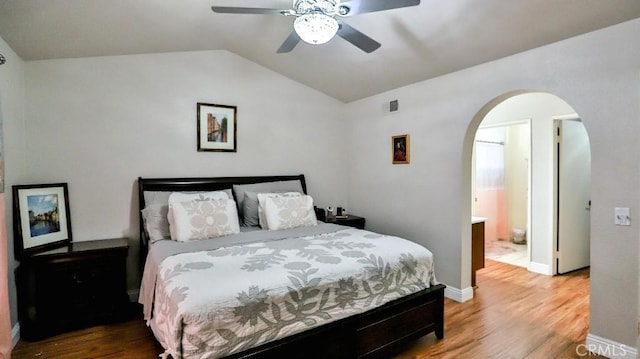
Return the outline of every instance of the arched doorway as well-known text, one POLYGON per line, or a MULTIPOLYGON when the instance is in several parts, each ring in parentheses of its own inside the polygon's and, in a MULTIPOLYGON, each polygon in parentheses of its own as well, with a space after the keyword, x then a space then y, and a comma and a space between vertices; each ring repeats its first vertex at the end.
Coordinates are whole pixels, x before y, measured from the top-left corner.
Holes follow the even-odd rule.
MULTIPOLYGON (((590 155, 589 142, 584 125, 575 110, 561 98, 548 93, 524 90, 507 93, 492 100, 479 111, 469 126, 465 139, 464 173, 468 175, 470 185, 474 176, 472 152, 479 128, 528 121, 531 125, 530 164, 527 199, 528 214, 526 224, 528 242, 528 271, 549 275, 557 274, 588 266, 590 242, 589 233, 590 155), (588 194, 564 196, 576 188, 579 181, 588 194), (572 160, 582 161, 581 166, 568 169, 565 164, 572 160), (573 139, 564 139, 565 126, 567 134, 582 138, 577 141, 573 139), (587 258, 583 260, 576 260, 575 257, 587 258), (576 177, 576 168, 581 171, 576 177)), ((469 185, 469 214, 474 215, 475 193, 469 185)), ((502 232, 505 227, 509 230, 515 226, 507 222, 501 224, 502 232)), ((502 221, 509 221, 503 217, 502 221)))

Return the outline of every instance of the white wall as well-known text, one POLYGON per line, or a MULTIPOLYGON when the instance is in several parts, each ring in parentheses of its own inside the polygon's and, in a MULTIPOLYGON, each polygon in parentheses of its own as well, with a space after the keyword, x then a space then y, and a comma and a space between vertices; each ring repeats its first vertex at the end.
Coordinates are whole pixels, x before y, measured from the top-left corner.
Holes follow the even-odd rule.
POLYGON ((342 103, 226 51, 198 52, 69 59, 26 62, 26 163, 27 181, 31 183, 68 182, 74 242, 127 236, 131 238, 128 265, 130 289, 136 289, 140 281, 137 271, 138 237, 137 192, 136 181, 138 177, 179 177, 296 174, 305 173, 309 192, 320 206, 346 205, 346 187, 341 185, 346 173, 346 163, 342 158, 345 140, 342 103), (237 153, 197 152, 196 133, 196 102, 232 105, 237 106, 238 130, 237 153))
POLYGON ((631 346, 635 346, 638 297, 638 221, 633 219, 630 227, 616 227, 613 222, 613 209, 618 206, 631 208, 631 213, 640 213, 640 163, 632 159, 640 150, 640 111, 639 100, 640 46, 636 38, 640 30, 640 19, 437 78, 347 104, 348 131, 352 136, 348 152, 350 164, 349 201, 352 212, 366 216, 369 227, 375 230, 402 235, 425 245, 435 253, 436 275, 440 281, 459 289, 470 287, 470 203, 471 149, 475 131, 489 109, 510 96, 528 90, 551 93, 565 100, 582 118, 591 140, 593 181, 591 285, 590 333, 631 346), (411 134, 411 165, 394 165, 390 164, 390 136, 402 133, 411 134), (390 114, 386 109, 389 101, 399 99, 401 111, 390 114))
POLYGON ((521 228, 526 229, 528 225, 529 172, 531 145, 530 126, 529 122, 524 124, 512 125, 506 127, 507 137, 505 143, 505 175, 508 216, 509 225, 508 226, 509 232, 514 228, 521 228))
MULTIPOLYGON (((0 67, 0 109, 2 113, 2 125, 3 141, 2 148, 4 152, 5 170, 5 203, 0 205, 6 205, 6 222, 8 227, 12 227, 12 185, 22 182, 25 178, 25 151, 24 102, 24 63, 6 43, 0 37, 0 53, 5 57, 7 62, 0 67)), ((13 232, 8 230, 7 235, 8 275, 11 321, 12 327, 17 321, 17 306, 14 270, 17 265, 13 253, 13 232)))

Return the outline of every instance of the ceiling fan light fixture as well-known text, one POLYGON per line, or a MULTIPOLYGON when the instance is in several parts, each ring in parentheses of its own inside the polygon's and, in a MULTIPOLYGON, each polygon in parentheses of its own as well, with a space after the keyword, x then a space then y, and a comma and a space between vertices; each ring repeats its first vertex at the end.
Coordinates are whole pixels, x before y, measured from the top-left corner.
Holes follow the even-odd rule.
POLYGON ((294 29, 298 36, 304 41, 310 44, 323 44, 331 40, 336 34, 339 28, 339 25, 336 19, 328 15, 321 12, 310 12, 301 15, 296 18, 294 22, 294 29))

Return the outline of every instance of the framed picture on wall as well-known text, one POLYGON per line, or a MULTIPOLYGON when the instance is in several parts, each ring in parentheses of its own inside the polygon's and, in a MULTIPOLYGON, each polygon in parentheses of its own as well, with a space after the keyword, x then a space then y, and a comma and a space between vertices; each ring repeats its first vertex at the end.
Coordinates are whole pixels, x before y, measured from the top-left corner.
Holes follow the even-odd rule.
POLYGON ((201 103, 197 103, 197 135, 198 151, 237 152, 237 108, 233 106, 211 104, 201 103))
POLYGON ((409 134, 405 134, 401 135, 392 136, 392 164, 410 164, 410 139, 409 134))
POLYGON ((56 184, 21 185, 13 185, 14 250, 16 259, 24 258, 30 254, 63 246, 69 244, 72 239, 69 209, 68 189, 66 183, 58 183, 56 184))

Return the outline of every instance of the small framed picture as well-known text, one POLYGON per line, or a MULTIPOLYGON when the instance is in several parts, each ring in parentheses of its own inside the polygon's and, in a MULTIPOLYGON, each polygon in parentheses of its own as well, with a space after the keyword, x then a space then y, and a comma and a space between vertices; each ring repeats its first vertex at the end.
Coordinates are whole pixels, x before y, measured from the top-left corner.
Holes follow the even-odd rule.
POLYGON ((71 225, 69 209, 68 189, 66 183, 59 183, 55 184, 23 185, 13 186, 14 249, 15 259, 22 259, 30 254, 63 246, 69 244, 72 239, 71 225))
POLYGON ((392 136, 392 164, 410 164, 410 139, 409 134, 402 135, 392 136))
POLYGON ((201 103, 197 103, 197 137, 198 151, 237 152, 237 108, 233 106, 211 104, 201 103))

